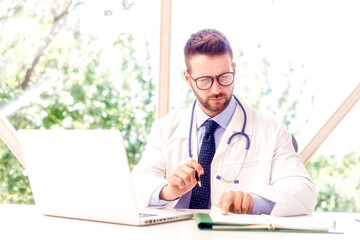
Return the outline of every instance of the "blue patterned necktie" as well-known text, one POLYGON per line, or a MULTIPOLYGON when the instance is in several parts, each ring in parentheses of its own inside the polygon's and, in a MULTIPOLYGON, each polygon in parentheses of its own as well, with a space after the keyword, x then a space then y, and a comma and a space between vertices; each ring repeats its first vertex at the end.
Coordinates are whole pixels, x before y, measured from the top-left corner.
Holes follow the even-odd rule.
POLYGON ((211 163, 213 159, 216 149, 214 137, 214 132, 219 125, 214 121, 209 119, 205 123, 205 135, 204 135, 198 159, 199 164, 204 168, 204 174, 200 176, 202 188, 197 185, 192 189, 192 193, 189 206, 189 209, 207 209, 209 205, 210 193, 210 189, 211 163))

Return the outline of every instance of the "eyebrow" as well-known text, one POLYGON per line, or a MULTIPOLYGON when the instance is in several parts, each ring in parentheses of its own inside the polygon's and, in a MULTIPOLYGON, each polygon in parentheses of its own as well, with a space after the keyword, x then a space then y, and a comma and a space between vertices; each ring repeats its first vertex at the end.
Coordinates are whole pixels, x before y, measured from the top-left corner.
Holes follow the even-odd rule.
POLYGON ((235 73, 233 72, 223 72, 223 73, 216 75, 210 76, 212 75, 206 75, 194 78, 195 79, 201 78, 204 77, 214 78, 215 77, 216 78, 220 76, 221 75, 228 73, 235 73))

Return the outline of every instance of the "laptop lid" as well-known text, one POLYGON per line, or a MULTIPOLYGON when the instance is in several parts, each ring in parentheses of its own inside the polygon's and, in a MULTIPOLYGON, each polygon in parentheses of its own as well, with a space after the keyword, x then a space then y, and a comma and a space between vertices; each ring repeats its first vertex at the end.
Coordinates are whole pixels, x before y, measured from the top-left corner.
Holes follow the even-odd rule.
MULTIPOLYGON (((121 134, 118 130, 19 130, 18 134, 36 204, 43 214, 57 216, 136 225, 145 224, 140 219, 135 197, 132 186, 128 162, 121 134)), ((177 213, 185 218, 192 218, 191 214, 177 213)), ((148 219, 146 223, 156 223, 148 219)))

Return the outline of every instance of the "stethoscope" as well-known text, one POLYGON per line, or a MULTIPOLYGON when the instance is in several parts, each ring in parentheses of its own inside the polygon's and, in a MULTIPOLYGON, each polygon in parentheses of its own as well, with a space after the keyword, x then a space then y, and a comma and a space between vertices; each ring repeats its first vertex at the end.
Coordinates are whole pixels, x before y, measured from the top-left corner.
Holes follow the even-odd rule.
MULTIPOLYGON (((221 168, 220 171, 220 175, 216 175, 216 179, 224 181, 224 182, 238 184, 239 182, 238 177, 243 167, 243 165, 247 157, 248 152, 250 145, 250 141, 249 137, 245 132, 246 124, 247 120, 247 116, 244 108, 240 101, 239 101, 235 95, 233 95, 234 98, 241 108, 243 112, 244 118, 242 129, 240 132, 236 132, 230 136, 227 142, 227 146, 225 154, 222 160, 221 168), (234 180, 230 180, 226 179, 220 176, 224 174, 222 174, 222 170, 225 157, 226 159, 228 149, 231 141, 236 135, 241 135, 245 137, 246 141, 245 151, 246 149, 244 160, 241 165, 241 167, 239 171, 234 180)), ((191 137, 193 121, 195 108, 196 104, 196 100, 195 99, 192 109, 191 119, 190 123, 189 142, 189 157, 192 158, 193 154, 192 155, 191 144, 191 137)))

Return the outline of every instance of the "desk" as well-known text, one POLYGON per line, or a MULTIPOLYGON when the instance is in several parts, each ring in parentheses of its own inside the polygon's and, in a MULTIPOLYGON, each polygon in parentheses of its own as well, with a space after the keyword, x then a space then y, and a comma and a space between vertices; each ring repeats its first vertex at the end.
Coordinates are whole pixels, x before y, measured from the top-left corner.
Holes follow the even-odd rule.
POLYGON ((220 240, 233 239, 302 239, 310 240, 314 239, 318 240, 325 239, 357 239, 359 235, 360 223, 354 220, 356 217, 360 217, 360 213, 328 213, 316 212, 312 215, 317 219, 329 221, 336 218, 337 226, 343 230, 345 234, 300 233, 268 232, 244 232, 204 231, 198 230, 195 220, 187 220, 149 226, 144 226, 140 227, 87 221, 45 216, 41 215, 35 205, 14 205, 0 204, 0 239, 35 239, 39 240, 44 239, 64 239, 68 240, 75 239, 95 239, 99 240, 106 239, 145 239, 143 240, 155 239, 159 240, 166 239, 174 240, 178 239, 185 240, 192 239, 201 240, 222 239, 220 240))

